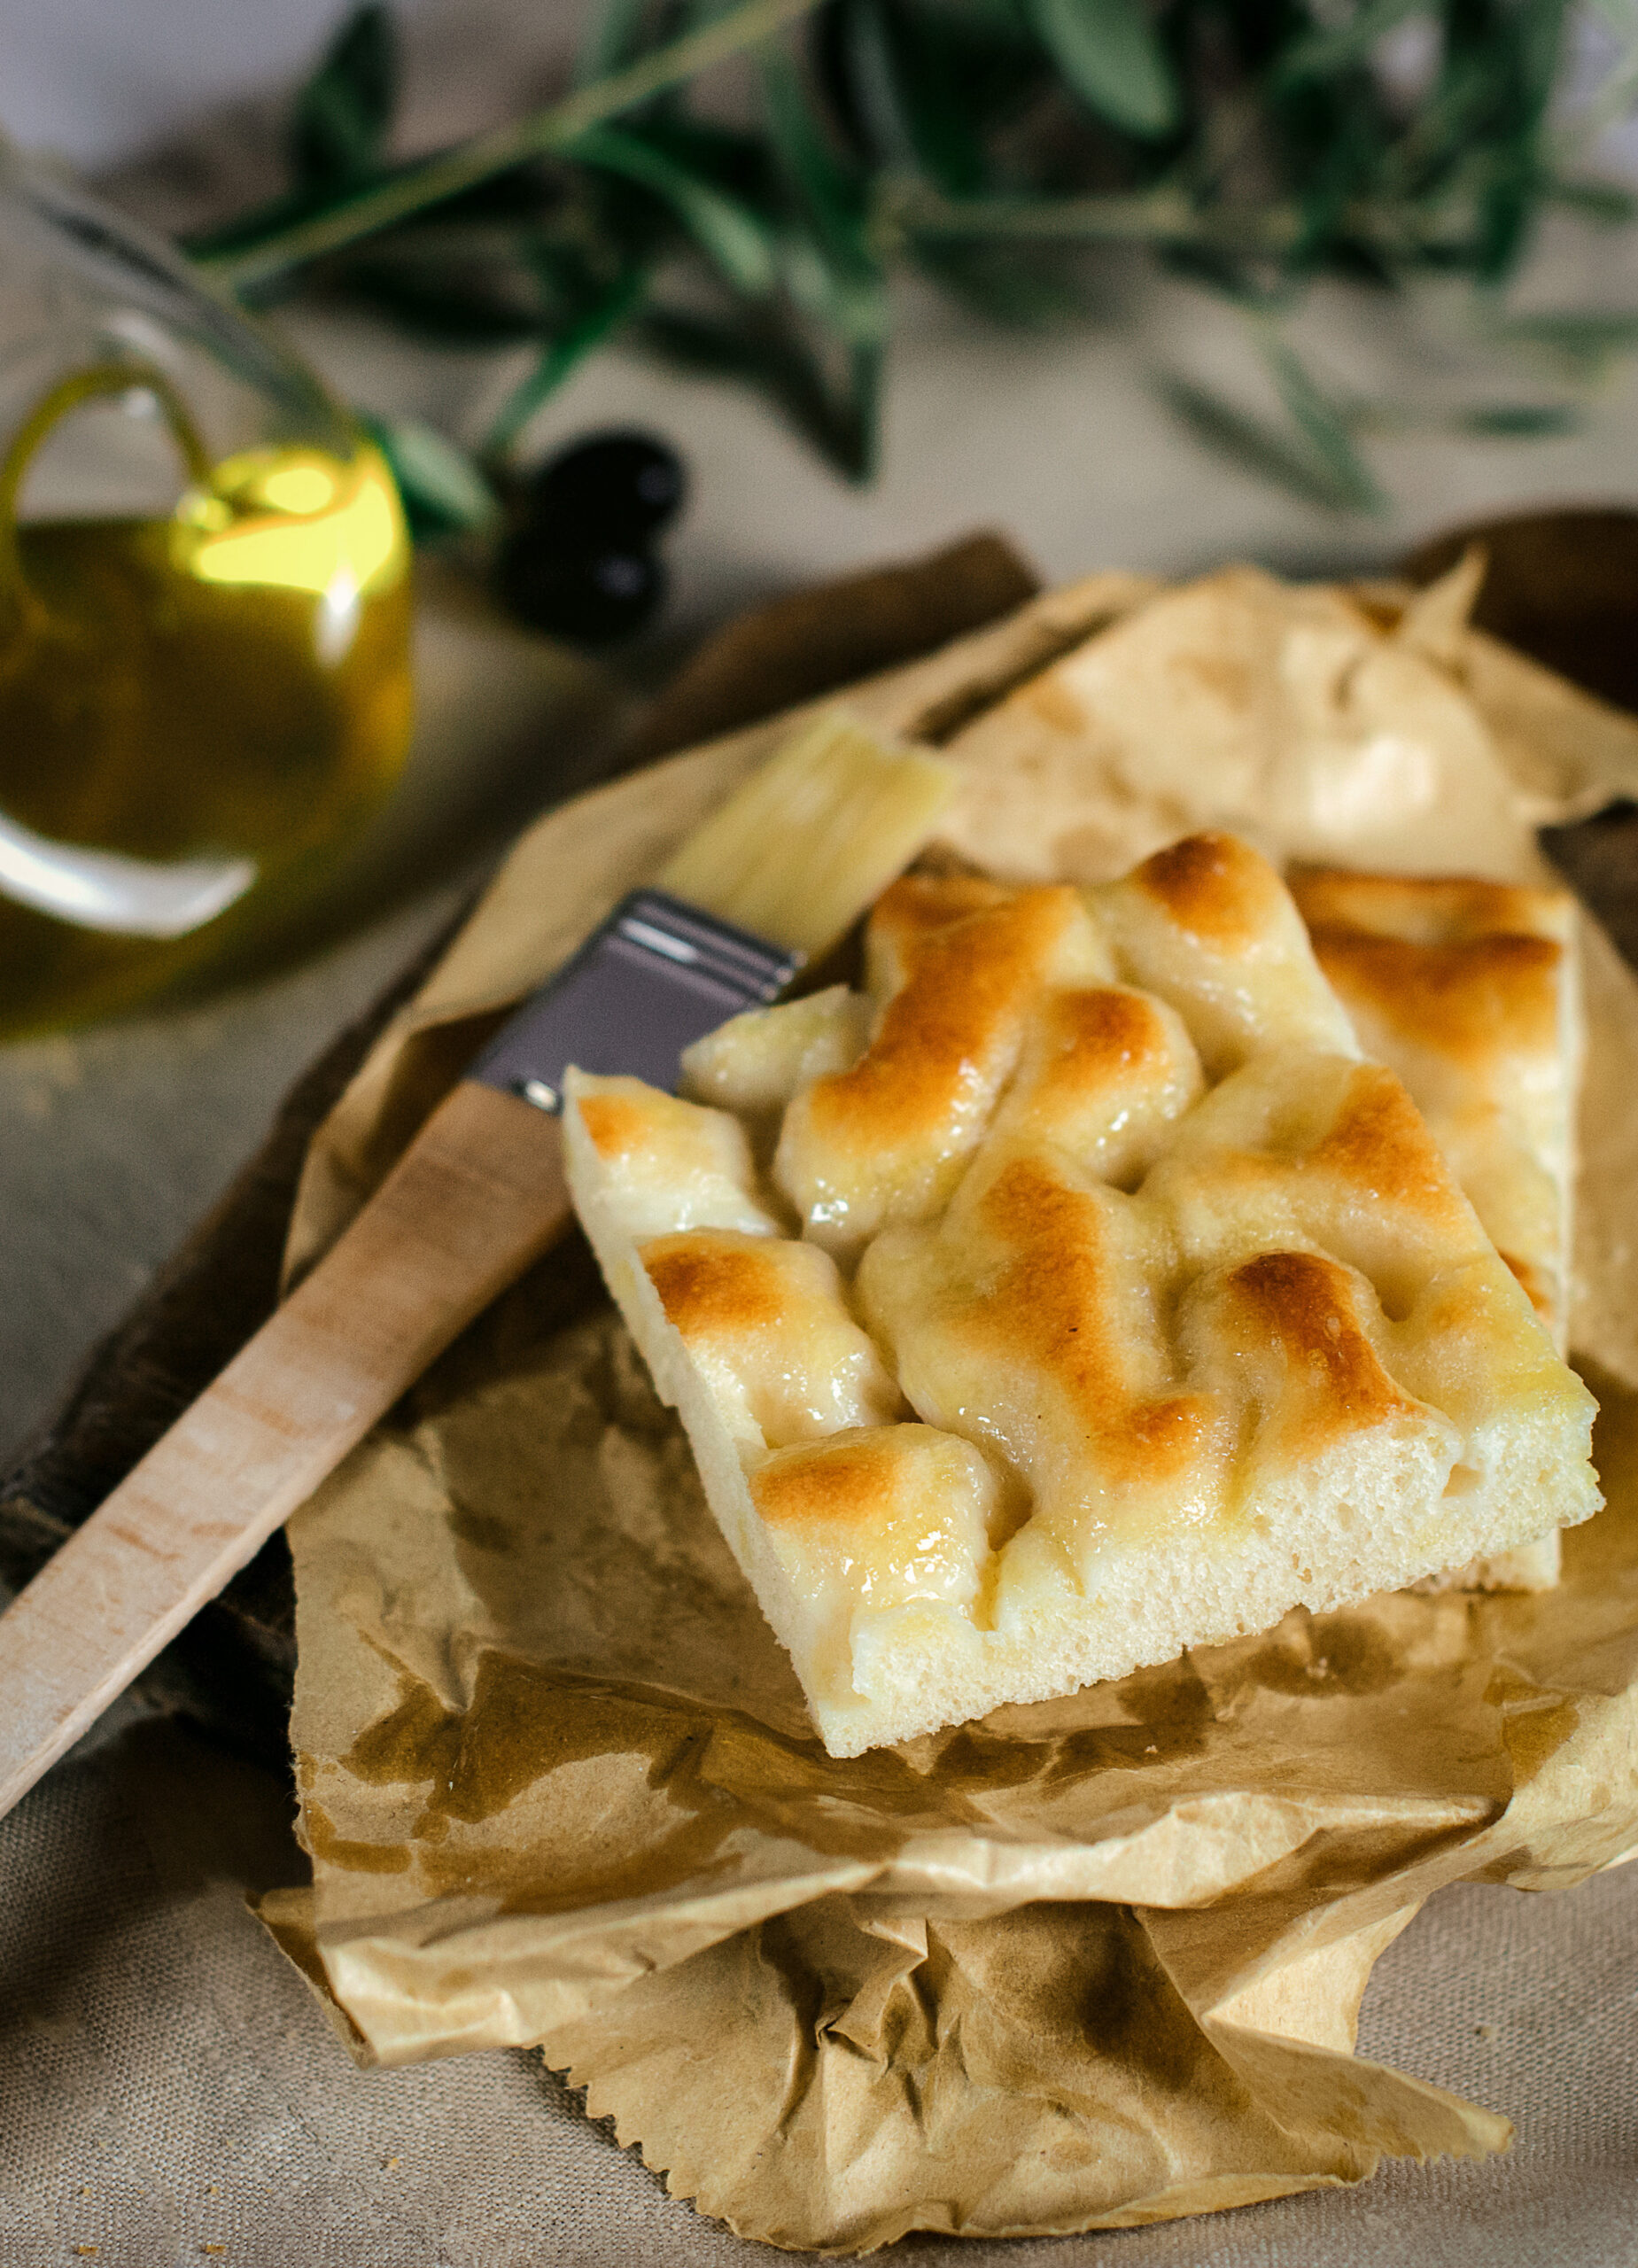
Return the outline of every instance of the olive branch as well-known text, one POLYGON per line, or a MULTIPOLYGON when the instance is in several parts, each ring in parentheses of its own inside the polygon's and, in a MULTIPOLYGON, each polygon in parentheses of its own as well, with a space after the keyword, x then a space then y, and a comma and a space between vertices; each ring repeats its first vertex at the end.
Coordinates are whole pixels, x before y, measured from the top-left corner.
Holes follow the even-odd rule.
POLYGON ((1638 99, 1638 4, 1597 0, 1616 53, 1577 130, 1554 113, 1570 36, 1566 0, 603 0, 562 100, 409 164, 390 156, 400 59, 388 10, 369 0, 344 24, 291 112, 287 193, 186 246, 248 302, 266 305, 304 278, 374 307, 427 340, 535 348, 472 462, 422 428, 383 431, 423 529, 472 521, 537 408, 586 357, 616 338, 760 391, 850 480, 874 469, 894 271, 915 269, 985 321, 1039 330, 1094 316, 1101 264, 1132 250, 1239 309, 1267 376, 1273 413, 1254 415, 1173 373, 1159 381, 1173 409, 1215 447, 1320 505, 1369 511, 1383 501, 1366 452, 1371 436, 1433 421, 1449 430, 1519 438, 1563 431, 1579 418, 1584 382, 1638 342, 1638 313, 1580 307, 1518 315, 1506 292, 1543 214, 1556 206, 1603 229, 1631 221, 1634 199, 1581 167, 1589 139, 1638 99), (1430 412, 1357 398, 1309 366, 1291 341, 1290 321, 1323 277, 1386 296, 1429 276, 1463 279, 1480 335, 1530 359, 1536 382, 1503 397, 1430 412), (753 94, 730 114, 710 101, 710 74, 736 58, 753 94))

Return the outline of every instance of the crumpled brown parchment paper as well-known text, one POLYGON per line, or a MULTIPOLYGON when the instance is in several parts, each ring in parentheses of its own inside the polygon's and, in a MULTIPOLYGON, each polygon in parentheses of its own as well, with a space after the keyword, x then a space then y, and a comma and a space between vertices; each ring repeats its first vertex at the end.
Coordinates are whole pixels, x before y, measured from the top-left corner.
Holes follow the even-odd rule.
MULTIPOLYGON (((365 2061, 537 2044, 681 2194, 743 2233, 795 2248, 868 2249, 916 2227, 988 2235, 1131 2225, 1363 2178, 1384 2155, 1483 2154, 1506 2146, 1503 2118, 1353 2054, 1355 2019, 1372 1961, 1434 1889, 1463 1876, 1560 1889, 1638 1847, 1638 985, 1588 922, 1589 1058, 1576 1342, 1604 1402, 1595 1451, 1609 1506, 1566 1540, 1564 1582, 1546 1596, 1389 1596, 1083 1692, 841 1763, 809 1731, 796 1682, 704 1508, 681 1431, 658 1402, 578 1244, 552 1257, 484 1317, 294 1521, 299 1665, 292 1731, 314 1884, 263 1907, 365 2061)), ((950 845, 1005 874, 1104 875, 1199 824, 1239 826, 1277 853, 1412 870, 1536 874, 1535 823, 1591 808, 1638 781, 1638 726, 1464 628, 1477 565, 1419 598, 1394 587, 1290 590, 1243 569, 1168 594, 1134 578, 1097 577, 850 697, 863 713, 908 730, 940 722, 970 774, 950 845)), ((422 998, 385 1036, 314 1146, 291 1236, 299 1269, 343 1226, 495 1014, 548 969, 780 734, 768 725, 586 797, 526 835, 422 998)))

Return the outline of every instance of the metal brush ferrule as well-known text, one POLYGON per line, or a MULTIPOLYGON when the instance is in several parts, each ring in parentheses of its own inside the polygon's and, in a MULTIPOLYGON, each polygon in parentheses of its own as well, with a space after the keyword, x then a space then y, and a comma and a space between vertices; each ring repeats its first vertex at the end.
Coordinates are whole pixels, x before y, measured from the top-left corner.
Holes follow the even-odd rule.
POLYGON ((687 1045, 733 1015, 775 998, 801 965, 803 955, 773 945, 656 889, 638 889, 626 897, 554 977, 533 996, 477 1057, 467 1076, 520 1096, 550 1113, 562 1108, 563 1072, 571 1063, 590 1073, 631 1075, 671 1091, 678 1082, 679 1055, 687 1045))

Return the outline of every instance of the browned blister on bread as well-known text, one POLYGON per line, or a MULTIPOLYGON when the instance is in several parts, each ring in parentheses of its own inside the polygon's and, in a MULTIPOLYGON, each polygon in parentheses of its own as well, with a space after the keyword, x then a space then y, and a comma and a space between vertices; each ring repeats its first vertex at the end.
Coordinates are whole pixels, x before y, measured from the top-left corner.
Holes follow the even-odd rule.
MULTIPOLYGON (((1379 875, 1324 868, 1297 868, 1290 881, 1321 966, 1350 1015, 1362 1046, 1401 1076, 1492 1239, 1563 1352, 1568 1327, 1575 1112, 1582 1049, 1574 902, 1567 890, 1460 878, 1379 875)), ((1556 1578, 1560 1553, 1556 1532, 1514 1553, 1473 1560, 1443 1580, 1483 1588, 1548 1588, 1556 1578)))
MULTIPOLYGON (((1558 1355, 1398 1076, 1364 1053, 1288 890, 1256 850, 1222 833, 1186 838, 1107 885, 1007 889, 973 875, 910 877, 885 893, 869 927, 864 995, 842 990, 738 1018, 689 1053, 682 1100, 573 1073, 565 1126, 575 1200, 639 1344, 687 1426, 714 1511, 797 1670, 826 1746, 844 1756, 1268 1627, 1296 1604, 1324 1610, 1545 1537, 1599 1502, 1587 1453, 1593 1403, 1558 1355), (694 1158, 665 1219, 663 1185, 694 1158)), ((1451 900, 1429 952, 1486 913, 1451 900)))
POLYGON ((884 998, 875 1029, 857 1064, 816 1079, 788 1106, 773 1165, 773 1178, 803 1220, 805 1233, 833 1248, 853 1252, 891 1219, 926 1217, 947 1202, 1016 1064, 1034 1008, 1044 988, 1112 975, 1112 966, 1076 890, 1064 886, 974 898, 971 883, 909 878, 892 886, 880 903, 869 943, 873 990, 884 998))

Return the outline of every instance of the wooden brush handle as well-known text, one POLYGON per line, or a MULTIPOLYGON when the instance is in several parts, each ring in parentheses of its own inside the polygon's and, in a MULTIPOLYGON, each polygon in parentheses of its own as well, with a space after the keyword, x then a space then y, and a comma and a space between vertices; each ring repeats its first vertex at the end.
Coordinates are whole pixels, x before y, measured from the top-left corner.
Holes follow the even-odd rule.
POLYGON ((253 1338, 0 1616, 0 1814, 8 1810, 308 1496, 460 1330, 560 1235, 571 1218, 558 1121, 506 1092, 468 1080, 455 1087, 345 1235, 253 1338))

